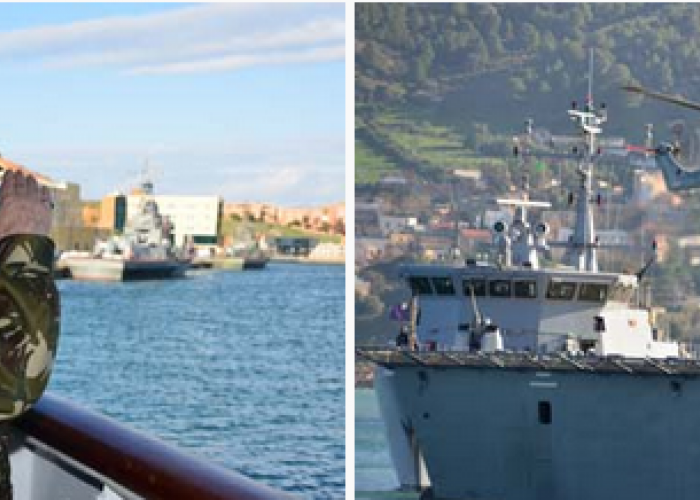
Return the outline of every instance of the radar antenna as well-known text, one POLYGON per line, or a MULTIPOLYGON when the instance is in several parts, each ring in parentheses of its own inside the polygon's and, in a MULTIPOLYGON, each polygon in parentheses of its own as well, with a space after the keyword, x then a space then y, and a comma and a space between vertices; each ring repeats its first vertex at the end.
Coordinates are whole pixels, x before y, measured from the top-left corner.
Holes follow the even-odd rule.
POLYGON ((581 132, 581 138, 585 144, 581 151, 575 147, 574 152, 580 152, 580 161, 577 171, 579 175, 580 183, 576 200, 576 219, 573 233, 566 245, 564 261, 576 269, 594 272, 598 272, 597 251, 599 244, 595 229, 594 221, 591 206, 593 170, 595 158, 600 152, 596 144, 596 136, 602 133, 602 126, 607 120, 607 112, 605 104, 601 104, 600 109, 594 105, 592 93, 593 67, 593 52, 591 49, 590 53, 588 79, 588 93, 585 107, 583 111, 577 109, 576 102, 572 102, 572 108, 567 112, 581 132))

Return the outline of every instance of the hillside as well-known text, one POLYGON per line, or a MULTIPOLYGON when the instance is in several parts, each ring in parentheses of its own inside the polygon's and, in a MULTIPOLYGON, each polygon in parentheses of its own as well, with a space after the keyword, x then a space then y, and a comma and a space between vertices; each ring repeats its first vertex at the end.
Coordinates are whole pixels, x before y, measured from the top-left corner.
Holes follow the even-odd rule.
POLYGON ((621 92, 620 85, 635 83, 700 101, 700 6, 696 4, 438 4, 418 3, 414 4, 357 4, 356 9, 356 163, 358 184, 373 184, 385 173, 407 169, 429 177, 434 169, 471 167, 485 156, 502 157, 508 153, 511 135, 522 131, 524 118, 534 118, 535 124, 563 134, 573 131, 564 112, 573 100, 583 101, 587 92, 588 49, 594 49, 594 94, 597 102, 606 102, 611 116, 606 132, 623 136, 633 142, 643 142, 645 123, 655 123, 657 137, 669 137, 668 121, 684 117, 693 126, 700 121, 699 115, 621 92))

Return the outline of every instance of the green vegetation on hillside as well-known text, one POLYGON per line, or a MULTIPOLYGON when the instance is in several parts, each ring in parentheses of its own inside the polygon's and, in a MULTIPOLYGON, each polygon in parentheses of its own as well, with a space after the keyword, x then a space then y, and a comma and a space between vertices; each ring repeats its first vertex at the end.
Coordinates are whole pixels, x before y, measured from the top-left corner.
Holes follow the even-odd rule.
POLYGON ((229 217, 222 220, 220 235, 234 235, 234 237, 243 233, 248 233, 251 237, 257 234, 265 234, 268 238, 283 237, 297 238, 304 237, 315 238, 322 242, 341 243, 341 235, 320 234, 303 230, 302 228, 285 226, 276 224, 254 221, 249 221, 243 222, 234 218, 229 217))
POLYGON ((522 132, 524 118, 533 118, 537 125, 565 135, 573 131, 565 112, 572 100, 584 101, 587 91, 588 49, 595 50, 594 91, 597 102, 607 102, 612 117, 606 129, 610 135, 623 135, 632 142, 643 142, 645 123, 655 123, 659 137, 668 137, 667 123, 673 118, 686 118, 698 123, 698 115, 622 92, 619 86, 634 83, 700 101, 700 6, 696 4, 597 3, 591 4, 498 4, 364 3, 356 6, 357 184, 375 183, 386 172, 406 170, 428 176, 433 169, 469 168, 475 157, 505 157, 513 134, 522 132))

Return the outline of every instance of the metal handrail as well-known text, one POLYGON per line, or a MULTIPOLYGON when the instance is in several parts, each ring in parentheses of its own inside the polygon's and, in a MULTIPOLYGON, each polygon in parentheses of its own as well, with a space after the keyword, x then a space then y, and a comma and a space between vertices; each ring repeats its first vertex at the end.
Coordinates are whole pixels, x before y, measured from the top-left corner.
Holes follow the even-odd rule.
POLYGON ((107 417, 78 406, 58 396, 48 393, 43 395, 36 405, 21 417, 13 421, 12 425, 27 435, 56 450, 82 465, 93 470, 123 488, 149 500, 266 500, 291 499, 291 495, 271 488, 222 467, 191 456, 153 437, 131 429, 107 417))

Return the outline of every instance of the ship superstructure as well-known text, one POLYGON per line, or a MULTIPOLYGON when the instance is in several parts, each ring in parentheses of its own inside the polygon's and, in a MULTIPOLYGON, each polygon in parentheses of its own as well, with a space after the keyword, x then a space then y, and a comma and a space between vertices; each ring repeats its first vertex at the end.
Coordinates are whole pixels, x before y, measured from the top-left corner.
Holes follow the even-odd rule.
POLYGON ((549 209, 549 203, 530 200, 526 182, 519 199, 497 199, 499 205, 513 207, 515 213, 510 227, 505 221, 495 222, 493 229, 494 264, 480 264, 472 260, 456 265, 405 265, 400 270, 400 276, 410 288, 417 321, 412 325, 413 343, 419 350, 468 349, 479 350, 496 344, 502 350, 529 351, 535 353, 568 352, 572 354, 620 355, 659 358, 679 356, 678 344, 655 338, 640 285, 645 269, 635 274, 604 272, 599 271, 597 253, 601 246, 596 232, 592 208, 593 198, 592 181, 597 152, 596 135, 601 133, 608 114, 596 109, 589 98, 583 110, 572 108, 568 113, 580 132, 581 147, 577 148, 579 181, 575 196, 575 222, 572 234, 565 243, 548 242, 549 226, 544 222, 531 222, 527 209, 549 209), (564 247, 561 264, 545 267, 540 266, 540 254, 549 252, 556 246, 564 247), (488 338, 491 331, 499 337, 494 341, 488 338), (482 345, 486 335, 488 346, 482 345))

